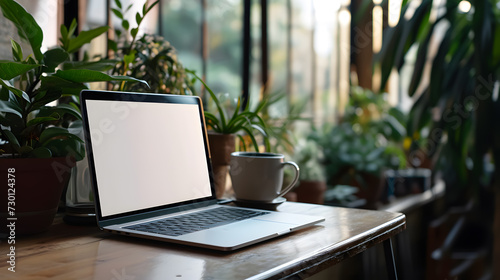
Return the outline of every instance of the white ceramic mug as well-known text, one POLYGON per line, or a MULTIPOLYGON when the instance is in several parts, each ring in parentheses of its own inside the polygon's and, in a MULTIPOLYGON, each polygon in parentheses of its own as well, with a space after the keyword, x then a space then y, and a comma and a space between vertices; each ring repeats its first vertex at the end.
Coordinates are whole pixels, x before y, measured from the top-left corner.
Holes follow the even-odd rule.
POLYGON ((271 202, 275 199, 284 195, 293 188, 299 177, 299 168, 297 164, 290 161, 284 162, 284 155, 280 154, 270 153, 242 152, 233 152, 231 155, 230 174, 236 199, 240 200, 251 201, 271 202), (290 185, 282 189, 283 179, 284 175, 283 168, 287 165, 292 166, 295 171, 295 176, 290 185))

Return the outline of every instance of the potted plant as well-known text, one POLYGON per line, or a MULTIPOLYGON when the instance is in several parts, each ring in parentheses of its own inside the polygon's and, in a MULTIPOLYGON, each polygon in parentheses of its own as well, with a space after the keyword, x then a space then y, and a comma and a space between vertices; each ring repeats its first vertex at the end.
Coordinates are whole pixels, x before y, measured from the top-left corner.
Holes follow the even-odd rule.
MULTIPOLYGON (((410 135, 414 131, 419 131, 425 126, 429 133, 420 136, 426 140, 426 146, 414 145, 415 150, 420 149, 429 157, 437 161, 436 168, 442 172, 447 189, 446 198, 449 205, 463 205, 472 197, 486 210, 481 216, 492 215, 487 209, 485 197, 496 196, 496 205, 500 205, 500 169, 497 165, 500 160, 500 128, 498 120, 500 104, 497 86, 500 80, 499 31, 500 12, 496 1, 443 1, 436 5, 434 1, 426 0, 409 9, 409 2, 403 1, 399 24, 384 31, 384 43, 375 63, 380 66, 382 74, 381 84, 383 88, 393 70, 401 71, 407 58, 413 56, 415 62, 413 66, 409 85, 405 89, 415 101, 411 109, 407 127, 410 135), (441 11, 437 17, 430 17, 433 8, 441 11), (491 172, 486 168, 492 162, 496 163, 496 168, 491 172), (413 14, 411 18, 404 15, 411 10, 413 14), (410 50, 417 46, 416 54, 411 54, 410 50), (484 180, 488 173, 490 173, 490 180, 484 180), (428 63, 430 70, 426 70, 428 63)), ((494 215, 494 236, 500 236, 500 207, 496 207, 494 215)), ((500 240, 496 238, 494 246, 493 263, 500 263, 500 240)), ((494 266, 493 278, 500 278, 500 266, 494 266)))
MULTIPOLYGON (((10 0, 2 0, 0 6, 4 17, 14 23, 20 37, 30 45, 33 53, 26 56, 18 43, 12 39, 12 49, 13 59, 0 61, 0 127, 1 149, 0 170, 9 180, 9 184, 3 184, 2 201, 9 201, 9 205, 1 210, 2 221, 15 217, 15 230, 17 234, 40 232, 50 225, 57 210, 62 191, 69 178, 71 167, 85 155, 83 141, 71 132, 81 126, 81 116, 76 100, 80 90, 89 88, 86 83, 117 80, 124 81, 138 81, 132 78, 111 76, 96 70, 90 70, 85 68, 108 68, 110 61, 87 62, 73 62, 70 56, 94 38, 107 31, 108 26, 80 32, 79 36, 74 36, 76 21, 68 28, 61 26, 61 45, 42 53, 41 48, 43 32, 32 16, 17 2, 10 0), (50 105, 62 97, 71 97, 70 102, 66 104, 50 105)), ((3 225, 2 231, 8 229, 3 225)))
POLYGON ((255 131, 258 131, 262 136, 266 150, 269 150, 270 144, 266 130, 266 124, 263 119, 258 115, 267 102, 265 98, 259 102, 255 110, 251 110, 248 101, 243 109, 241 98, 238 98, 231 114, 227 111, 228 108, 224 107, 221 101, 211 89, 206 84, 206 83, 193 72, 188 70, 193 76, 201 82, 210 95, 211 99, 217 110, 215 114, 210 112, 205 109, 205 119, 207 127, 210 129, 208 134, 212 164, 216 189, 217 197, 220 198, 224 196, 226 185, 226 180, 229 168, 231 153, 235 151, 236 147, 235 139, 239 138, 239 146, 241 150, 247 150, 247 137, 256 152, 260 150, 255 131))
POLYGON ((404 128, 395 116, 399 115, 395 108, 390 108, 384 100, 384 96, 375 94, 369 90, 356 87, 352 87, 350 101, 346 108, 345 113, 340 123, 332 128, 324 128, 319 140, 323 148, 325 158, 326 172, 328 176, 327 181, 329 185, 347 185, 360 187, 357 195, 367 201, 366 207, 374 209, 382 192, 382 184, 381 177, 384 169, 397 169, 405 166, 406 162, 405 155, 402 148, 398 143, 404 136, 404 128))
POLYGON ((121 29, 113 29, 118 39, 114 40, 108 40, 108 49, 109 57, 119 60, 111 72, 116 75, 124 75, 141 79, 147 81, 149 85, 116 82, 112 83, 112 90, 140 92, 148 92, 174 94, 189 95, 194 93, 194 85, 193 80, 189 78, 183 66, 178 59, 176 49, 166 40, 160 35, 144 33, 142 36, 138 36, 139 28, 147 15, 159 1, 156 1, 149 5, 149 1, 145 1, 142 7, 142 12, 137 12, 135 16, 135 27, 132 28, 129 21, 126 17, 132 6, 123 7, 120 0, 115 0, 116 8, 110 9, 113 13, 121 22, 121 29))
POLYGON ((299 176, 300 183, 294 190, 297 196, 297 201, 302 202, 320 204, 324 204, 324 194, 327 188, 326 183, 326 177, 325 168, 323 164, 324 159, 323 152, 317 141, 312 138, 308 137, 306 138, 302 138, 297 141, 292 158, 300 167, 300 178, 299 176))

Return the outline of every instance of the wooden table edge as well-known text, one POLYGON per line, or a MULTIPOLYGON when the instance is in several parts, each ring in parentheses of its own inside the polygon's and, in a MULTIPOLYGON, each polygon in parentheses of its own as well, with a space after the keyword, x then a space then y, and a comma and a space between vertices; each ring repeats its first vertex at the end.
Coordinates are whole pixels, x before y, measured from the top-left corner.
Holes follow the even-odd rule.
POLYGON ((383 242, 401 232, 406 228, 406 217, 403 213, 391 220, 377 227, 362 235, 355 236, 324 249, 312 253, 297 260, 289 262, 249 278, 247 280, 268 279, 304 279, 338 263, 345 259, 356 255, 375 245, 383 242), (351 243, 357 239, 366 239, 354 246, 343 247, 351 243))

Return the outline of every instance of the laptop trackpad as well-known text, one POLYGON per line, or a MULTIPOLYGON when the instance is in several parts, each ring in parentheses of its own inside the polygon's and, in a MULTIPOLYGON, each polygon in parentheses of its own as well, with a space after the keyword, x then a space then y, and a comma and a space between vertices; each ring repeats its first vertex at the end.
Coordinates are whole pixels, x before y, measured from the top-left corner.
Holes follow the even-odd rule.
POLYGON ((184 235, 179 238, 188 241, 212 244, 213 246, 230 247, 240 245, 243 243, 251 244, 275 236, 290 232, 292 225, 283 223, 253 219, 250 219, 230 224, 184 235), (250 240, 255 240, 252 242, 247 242, 250 240))

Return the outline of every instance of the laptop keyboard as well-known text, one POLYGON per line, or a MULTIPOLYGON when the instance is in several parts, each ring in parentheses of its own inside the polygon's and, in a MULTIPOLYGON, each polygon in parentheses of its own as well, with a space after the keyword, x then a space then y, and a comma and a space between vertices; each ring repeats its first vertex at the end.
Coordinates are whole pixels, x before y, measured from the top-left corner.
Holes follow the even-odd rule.
POLYGON ((211 228, 246 219, 267 214, 270 212, 253 211, 253 210, 230 208, 223 207, 225 208, 219 208, 168 218, 125 227, 123 228, 134 230, 172 236, 177 236, 202 230, 211 228))

